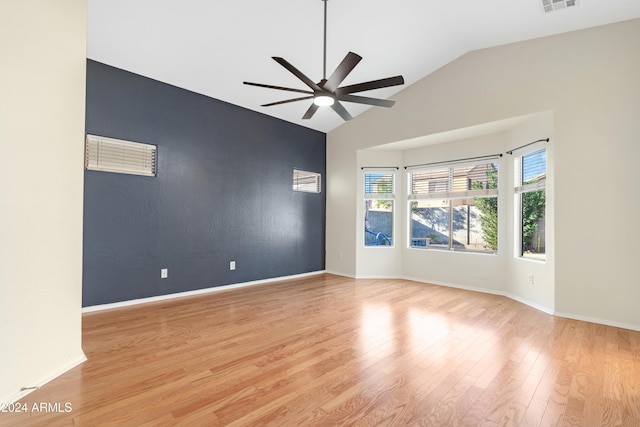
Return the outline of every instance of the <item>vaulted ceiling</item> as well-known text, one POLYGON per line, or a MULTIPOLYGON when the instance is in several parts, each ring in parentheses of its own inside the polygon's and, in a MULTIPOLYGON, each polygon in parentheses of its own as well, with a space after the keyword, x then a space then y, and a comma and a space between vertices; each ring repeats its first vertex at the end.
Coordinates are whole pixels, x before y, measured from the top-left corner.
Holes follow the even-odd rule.
MULTIPOLYGON (((261 104, 297 97, 295 93, 243 85, 244 80, 307 90, 304 84, 271 58, 276 55, 284 58, 316 82, 322 78, 323 58, 323 1, 317 0, 88 0, 89 12, 87 57, 91 59, 320 131, 327 132, 341 125, 344 121, 330 108, 321 108, 311 120, 301 120, 311 101, 303 101, 262 108, 261 104)), ((575 0, 576 5, 544 13, 543 2, 563 7, 566 0, 328 0, 327 74, 331 73, 349 50, 364 58, 344 81, 345 85, 402 74, 406 85, 361 93, 361 95, 393 99, 394 94, 450 62, 470 51, 640 17, 640 0, 575 0)), ((368 108, 359 104, 343 103, 354 117, 368 108)))

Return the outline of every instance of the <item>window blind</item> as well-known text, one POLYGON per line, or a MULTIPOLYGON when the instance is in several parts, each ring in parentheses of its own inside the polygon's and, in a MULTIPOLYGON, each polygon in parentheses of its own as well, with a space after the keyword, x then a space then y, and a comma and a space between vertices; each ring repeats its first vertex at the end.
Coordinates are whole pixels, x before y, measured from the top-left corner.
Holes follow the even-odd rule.
POLYGON ((156 176, 157 170, 157 147, 152 145, 93 135, 86 135, 85 166, 86 169, 91 170, 148 176, 156 176))
POLYGON ((546 185, 546 149, 545 148, 514 158, 515 183, 515 192, 520 193, 544 189, 546 185))
POLYGON ((319 173, 311 172, 297 169, 293 169, 293 190, 302 192, 321 193, 321 176, 319 173))
POLYGON ((451 164, 446 167, 437 167, 420 170, 413 170, 409 172, 409 200, 426 199, 456 199, 494 196, 498 194, 498 162, 485 162, 479 163, 472 163, 466 162, 459 164, 451 164))
POLYGON ((394 198, 394 174, 391 172, 384 172, 380 171, 378 172, 368 172, 364 174, 364 181, 365 198, 372 199, 390 199, 394 198))

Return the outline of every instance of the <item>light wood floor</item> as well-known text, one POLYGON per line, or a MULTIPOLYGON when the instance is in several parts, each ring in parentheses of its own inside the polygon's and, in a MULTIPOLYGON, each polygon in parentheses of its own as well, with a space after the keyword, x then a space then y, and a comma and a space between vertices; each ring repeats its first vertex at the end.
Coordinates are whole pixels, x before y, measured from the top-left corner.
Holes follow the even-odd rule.
POLYGON ((544 426, 640 426, 640 332, 553 317, 506 298, 400 280, 357 280, 323 274, 302 280, 273 283, 83 315, 83 345, 88 361, 27 396, 23 401, 30 409, 35 401, 72 405, 69 413, 0 414, 0 425, 32 426, 80 425, 84 426, 239 425, 307 426, 372 425, 496 426, 501 425, 544 426))

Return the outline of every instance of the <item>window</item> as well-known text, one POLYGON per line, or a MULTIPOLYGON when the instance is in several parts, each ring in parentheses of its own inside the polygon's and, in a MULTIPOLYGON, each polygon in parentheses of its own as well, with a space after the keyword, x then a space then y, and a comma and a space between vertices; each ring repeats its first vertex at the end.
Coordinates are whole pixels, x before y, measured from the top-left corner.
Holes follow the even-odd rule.
POLYGON ((392 246, 393 242, 393 236, 395 185, 395 176, 394 172, 379 170, 381 171, 369 171, 364 173, 364 242, 365 246, 392 246))
POLYGON ((315 193, 321 193, 321 175, 318 173, 294 169, 293 172, 293 190, 295 191, 315 193))
POLYGON ((427 166, 412 168, 409 172, 409 220, 410 248, 422 248, 495 253, 498 248, 498 169, 497 156, 473 162, 448 162, 444 165, 427 166))
POLYGON ((519 243, 519 256, 527 258, 545 259, 545 230, 546 184, 546 149, 537 146, 514 159, 515 183, 515 194, 519 243))
POLYGON ((110 138, 91 135, 86 135, 85 158, 85 168, 91 170, 130 174, 149 176, 156 176, 157 154, 157 147, 153 145, 110 138))

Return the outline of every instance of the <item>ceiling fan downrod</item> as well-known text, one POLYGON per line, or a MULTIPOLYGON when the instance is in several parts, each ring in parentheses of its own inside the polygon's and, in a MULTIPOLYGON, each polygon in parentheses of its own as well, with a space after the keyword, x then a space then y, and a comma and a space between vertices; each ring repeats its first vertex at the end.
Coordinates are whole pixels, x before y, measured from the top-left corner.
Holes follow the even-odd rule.
POLYGON ((323 51, 323 81, 326 81, 326 67, 327 45, 327 1, 329 0, 322 0, 324 4, 324 28, 323 51))
MULTIPOLYGON (((327 81, 326 76, 327 48, 327 0, 322 0, 324 4, 324 10, 323 53, 323 70, 322 79, 319 83, 318 86, 323 89, 326 82, 327 81)), ((318 93, 315 93, 313 99, 313 103, 319 107, 330 106, 334 104, 335 100, 334 96, 328 93, 322 92, 318 93)))

